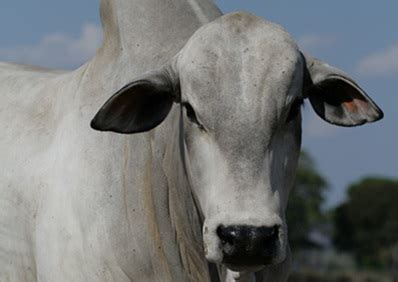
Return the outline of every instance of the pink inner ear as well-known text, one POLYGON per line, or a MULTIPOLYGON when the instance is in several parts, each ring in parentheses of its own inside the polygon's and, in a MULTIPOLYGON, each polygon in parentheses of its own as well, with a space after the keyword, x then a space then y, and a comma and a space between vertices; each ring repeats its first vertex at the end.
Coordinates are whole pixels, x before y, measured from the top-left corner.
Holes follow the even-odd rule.
POLYGON ((364 114, 368 113, 371 109, 371 107, 364 97, 355 91, 350 91, 352 92, 348 94, 351 98, 347 101, 343 101, 342 105, 346 112, 348 112, 352 114, 364 114))
POLYGON ((332 124, 343 126, 356 126, 376 121, 383 117, 383 113, 371 99, 352 81, 343 77, 335 75, 319 82, 308 90, 308 96, 314 109, 321 118, 332 124))
POLYGON ((356 113, 365 111, 366 112, 369 108, 368 104, 366 102, 356 99, 353 100, 348 102, 344 102, 343 105, 347 112, 356 113))

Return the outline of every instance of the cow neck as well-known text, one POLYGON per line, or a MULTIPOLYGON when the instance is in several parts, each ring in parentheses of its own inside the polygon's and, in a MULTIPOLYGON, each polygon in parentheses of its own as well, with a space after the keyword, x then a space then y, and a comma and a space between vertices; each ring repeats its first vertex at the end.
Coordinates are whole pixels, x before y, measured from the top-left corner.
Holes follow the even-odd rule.
POLYGON ((162 53, 176 52, 170 48, 175 49, 182 46, 191 35, 202 25, 213 20, 221 15, 221 13, 212 0, 101 0, 101 19, 104 31, 104 41, 102 49, 120 52, 127 49, 131 56, 145 54, 145 56, 162 56, 162 53))
POLYGON ((170 113, 168 118, 162 126, 155 131, 153 144, 157 145, 162 144, 163 150, 158 149, 152 151, 161 155, 162 171, 167 182, 168 198, 168 208, 163 210, 167 210, 169 215, 170 221, 169 225, 172 229, 171 233, 175 236, 175 241, 177 252, 173 257, 178 257, 185 274, 189 275, 191 281, 209 281, 209 272, 207 262, 204 256, 204 251, 201 225, 199 213, 193 199, 183 160, 182 132, 183 128, 181 116, 181 107, 176 105, 170 113))

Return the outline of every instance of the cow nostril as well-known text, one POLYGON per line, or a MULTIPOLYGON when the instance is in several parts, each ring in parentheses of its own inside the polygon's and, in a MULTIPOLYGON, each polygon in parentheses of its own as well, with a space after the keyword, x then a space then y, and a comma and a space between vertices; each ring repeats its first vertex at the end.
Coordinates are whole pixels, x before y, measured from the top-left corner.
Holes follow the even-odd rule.
POLYGON ((279 235, 279 226, 276 225, 272 227, 260 227, 258 230, 259 236, 264 239, 273 239, 279 235))
POLYGON ((225 227, 222 225, 220 225, 217 229, 217 234, 218 236, 221 240, 223 244, 227 243, 232 244, 234 244, 234 242, 239 235, 239 230, 238 232, 237 228, 231 227, 225 227))
POLYGON ((232 245, 236 243, 241 241, 252 242, 259 241, 264 242, 277 239, 279 235, 279 226, 276 225, 272 227, 268 227, 262 226, 263 227, 245 226, 226 226, 220 225, 217 229, 217 235, 221 240, 223 244, 228 243, 232 245))

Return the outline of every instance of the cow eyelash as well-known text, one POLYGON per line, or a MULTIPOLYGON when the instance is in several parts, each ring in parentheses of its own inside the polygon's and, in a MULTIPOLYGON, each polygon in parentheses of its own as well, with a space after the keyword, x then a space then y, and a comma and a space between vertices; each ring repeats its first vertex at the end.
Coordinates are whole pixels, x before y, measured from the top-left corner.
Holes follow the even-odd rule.
POLYGON ((185 107, 188 119, 193 123, 195 123, 201 130, 205 130, 204 126, 200 123, 192 106, 188 103, 183 103, 182 105, 185 107))
POLYGON ((295 119, 295 118, 299 115, 301 106, 304 104, 304 100, 300 98, 297 98, 292 104, 290 108, 289 114, 287 118, 286 123, 288 123, 295 119))

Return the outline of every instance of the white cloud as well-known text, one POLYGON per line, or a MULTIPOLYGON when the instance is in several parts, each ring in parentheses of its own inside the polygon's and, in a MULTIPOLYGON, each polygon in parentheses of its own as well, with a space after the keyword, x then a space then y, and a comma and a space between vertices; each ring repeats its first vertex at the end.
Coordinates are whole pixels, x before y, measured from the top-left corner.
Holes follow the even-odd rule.
POLYGON ((362 59, 358 65, 357 69, 360 74, 365 75, 385 75, 398 74, 398 43, 384 50, 377 53, 372 54, 362 59))
POLYGON ((25 64, 39 65, 41 66, 53 68, 74 68, 82 64, 94 55, 102 40, 102 30, 99 26, 89 23, 82 27, 81 33, 77 38, 64 33, 55 33, 44 36, 37 44, 4 48, 0 48, 0 60, 25 64))
POLYGON ((313 52, 318 50, 322 48, 327 48, 332 46, 337 42, 337 38, 335 36, 329 35, 324 35, 306 34, 308 35, 301 36, 298 40, 298 44, 303 51, 308 51, 313 52))

